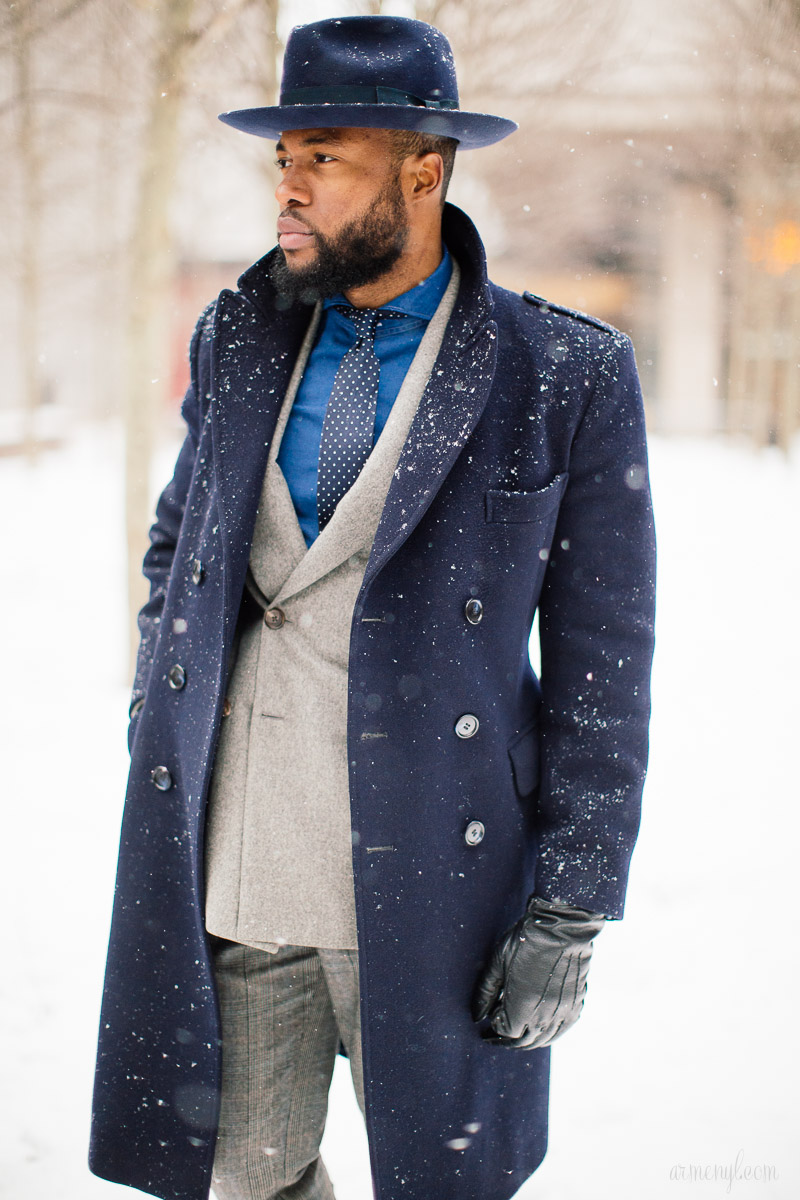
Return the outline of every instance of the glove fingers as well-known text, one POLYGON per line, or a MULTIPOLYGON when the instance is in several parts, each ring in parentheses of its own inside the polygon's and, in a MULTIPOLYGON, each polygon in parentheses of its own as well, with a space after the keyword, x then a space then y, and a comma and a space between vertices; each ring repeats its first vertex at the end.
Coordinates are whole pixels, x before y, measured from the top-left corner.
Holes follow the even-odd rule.
POLYGON ((492 1025, 496 1033, 517 1045, 526 1047, 541 1044, 558 1018, 564 990, 564 972, 560 968, 563 957, 560 953, 545 978, 538 980, 532 994, 530 978, 519 981, 511 972, 503 998, 503 1009, 492 1015, 492 1025))
POLYGON ((498 1028, 493 1018, 492 1024, 496 1033, 484 1035, 484 1040, 497 1045, 504 1045, 512 1048, 531 1049, 541 1049, 549 1046, 575 1023, 577 1017, 548 1025, 543 1028, 529 1028, 526 1024, 521 1034, 515 1037, 502 1034, 502 1022, 498 1028))
POLYGON ((500 1003, 495 1009, 490 1018, 491 1027, 497 1035, 508 1040, 516 1040, 522 1031, 512 1028, 512 1024, 505 1005, 505 995, 500 1003))
POLYGON ((583 956, 579 955, 577 960, 570 963, 561 983, 557 1000, 546 1027, 539 1030, 531 1044, 532 1048, 538 1048, 550 1045, 572 1027, 581 1016, 586 990, 586 972, 583 968, 583 956))
POLYGON ((479 979, 474 992, 471 1008, 472 1018, 476 1022, 485 1018, 493 1007, 501 993, 505 982, 505 974, 504 957, 502 949, 504 943, 500 943, 495 949, 483 974, 479 979))
POLYGON ((513 974, 506 961, 506 981, 500 1000, 491 1015, 492 1034, 487 1034, 483 1037, 492 1044, 528 1049, 537 1049, 547 1047, 576 1023, 582 1011, 586 989, 586 977, 588 966, 588 956, 579 955, 576 959, 564 963, 564 956, 560 955, 552 967, 538 999, 532 1003, 532 997, 523 993, 518 997, 513 974))
POLYGON ((484 1041, 493 1045, 501 1045, 510 1048, 535 1049, 540 1047, 540 1042, 537 1030, 533 1036, 525 1026, 523 1034, 518 1037, 514 1037, 502 1036, 493 1032, 481 1034, 484 1041))
POLYGON ((547 912, 543 914, 532 910, 500 939, 476 985, 471 1004, 472 1017, 476 1022, 488 1017, 491 1027, 480 1035, 489 1043, 529 1049, 547 1047, 571 1027, 581 1015, 586 990, 586 979, 592 948, 591 941, 581 944, 585 936, 597 930, 572 928, 567 919, 572 913, 561 916, 547 912))
POLYGON ((519 989, 515 988, 513 976, 509 975, 501 1002, 491 1015, 491 1024, 496 1034, 519 1043, 525 1038, 532 1027, 537 1029, 548 1020, 549 1009, 542 1009, 541 999, 532 1006, 529 1002, 521 1004, 519 1000, 526 1000, 525 996, 520 996, 519 989))

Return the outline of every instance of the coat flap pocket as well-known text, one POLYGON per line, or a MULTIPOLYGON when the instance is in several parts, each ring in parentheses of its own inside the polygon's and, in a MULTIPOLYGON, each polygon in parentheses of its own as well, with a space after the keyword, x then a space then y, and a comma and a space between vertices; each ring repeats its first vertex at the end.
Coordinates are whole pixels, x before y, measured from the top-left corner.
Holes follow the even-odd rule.
POLYGON ((486 521, 492 523, 513 523, 534 522, 548 517, 558 506, 565 490, 569 474, 565 472, 555 476, 549 485, 541 489, 522 491, 488 490, 486 494, 486 521))
POLYGON ((538 723, 534 723, 517 735, 508 745, 508 751, 512 766, 517 791, 521 797, 526 797, 534 791, 539 781, 539 732, 538 723))

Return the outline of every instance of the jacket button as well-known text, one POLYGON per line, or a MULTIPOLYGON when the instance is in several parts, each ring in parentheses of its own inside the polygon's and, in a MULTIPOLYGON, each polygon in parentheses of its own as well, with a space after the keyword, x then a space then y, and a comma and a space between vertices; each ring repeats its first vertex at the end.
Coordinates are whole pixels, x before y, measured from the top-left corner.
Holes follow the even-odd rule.
POLYGON ((232 709, 232 703, 227 696, 224 700, 222 708, 222 717, 226 718, 230 716, 232 709))
POLYGON ((183 689, 186 683, 186 673, 184 668, 179 664, 175 664, 170 669, 167 676, 169 686, 174 690, 179 691, 183 689))
POLYGON ((472 820, 468 824, 464 834, 466 844, 472 846, 477 845, 483 840, 485 833, 485 828, 482 822, 477 820, 472 820))
POLYGON ((479 726, 479 720, 474 714, 463 714, 457 721, 454 728, 457 736, 462 739, 467 739, 471 738, 477 733, 479 726))
POLYGON ((198 587, 202 582, 205 575, 205 569, 201 560, 196 558, 192 561, 191 568, 191 578, 193 583, 198 587))
POLYGON ((264 622, 268 628, 275 630, 279 629, 285 624, 285 613, 280 607, 275 607, 266 610, 264 614, 264 622))
POLYGON ((160 765, 154 768, 151 773, 151 781, 158 790, 163 791, 169 790, 173 784, 173 780, 171 774, 166 766, 160 765))
POLYGON ((473 625, 477 625, 482 620, 483 614, 483 603, 478 599, 471 599, 466 602, 464 613, 468 622, 473 625))

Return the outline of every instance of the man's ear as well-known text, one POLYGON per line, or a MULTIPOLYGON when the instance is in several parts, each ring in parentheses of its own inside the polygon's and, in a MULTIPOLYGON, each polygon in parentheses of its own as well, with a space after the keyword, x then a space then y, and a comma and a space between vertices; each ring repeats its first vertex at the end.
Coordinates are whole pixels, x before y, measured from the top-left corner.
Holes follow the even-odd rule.
POLYGON ((413 179, 412 200, 421 199, 438 192, 441 187, 443 178, 443 163, 440 154, 431 152, 418 157, 412 168, 414 177, 413 179))

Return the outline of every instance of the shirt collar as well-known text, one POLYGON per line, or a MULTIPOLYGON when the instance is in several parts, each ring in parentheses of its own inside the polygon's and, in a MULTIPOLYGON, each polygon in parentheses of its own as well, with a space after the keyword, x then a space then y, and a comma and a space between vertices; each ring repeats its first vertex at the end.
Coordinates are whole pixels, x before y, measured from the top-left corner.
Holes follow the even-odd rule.
MULTIPOLYGON (((434 272, 419 284, 380 307, 389 310, 396 311, 428 321, 432 318, 447 288, 452 272, 452 260, 447 247, 443 245, 443 259, 434 272)), ((326 309, 338 304, 349 304, 344 295, 337 295, 323 300, 323 305, 326 309)))

